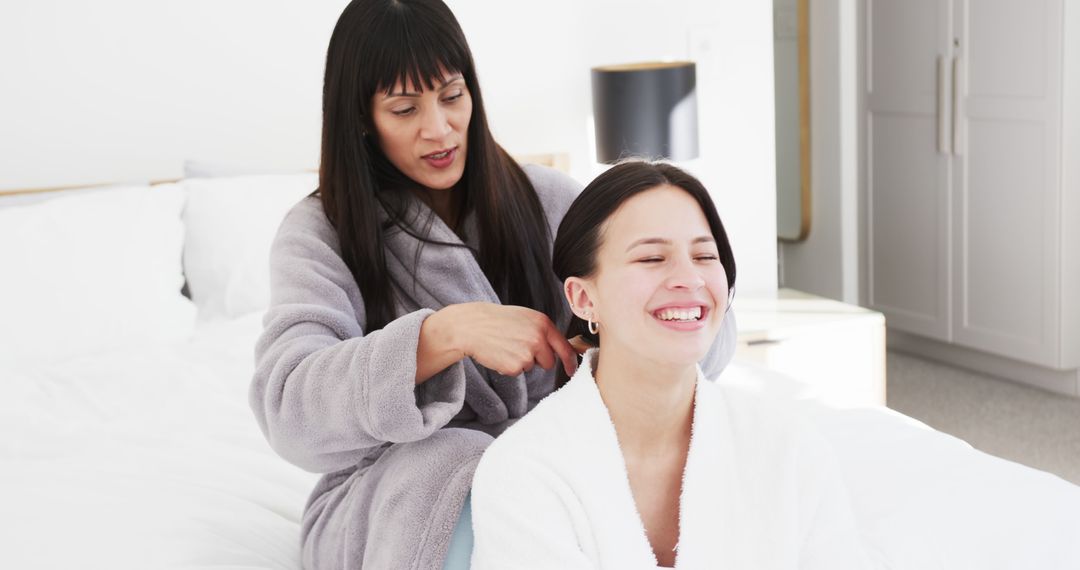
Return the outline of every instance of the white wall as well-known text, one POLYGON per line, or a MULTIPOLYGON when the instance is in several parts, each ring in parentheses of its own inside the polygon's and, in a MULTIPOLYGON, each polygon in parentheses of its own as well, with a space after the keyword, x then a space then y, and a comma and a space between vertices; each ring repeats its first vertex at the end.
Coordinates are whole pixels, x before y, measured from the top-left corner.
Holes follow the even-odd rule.
MULTIPOLYGON (((38 187, 179 177, 185 159, 211 160, 272 169, 300 169, 317 167, 322 77, 326 45, 345 0, 297 2, 241 0, 168 2, 143 0, 18 0, 0 3, 0 69, 4 69, 0 97, 0 189, 38 187)), ((686 165, 711 189, 727 225, 739 262, 739 292, 771 291, 776 289, 775 200, 771 3, 733 0, 666 2, 656 0, 528 1, 450 0, 473 48, 492 126, 499 141, 513 153, 569 152, 573 174, 584 182, 597 172, 588 138, 590 120, 589 67, 601 64, 654 59, 698 59, 701 158, 686 165)))
POLYGON ((812 197, 810 233, 806 241, 797 243, 781 243, 780 248, 782 285, 850 303, 859 303, 858 155, 859 151, 858 112, 858 85, 857 6, 855 0, 814 0, 810 4, 811 192, 812 197))
POLYGON ((691 59, 697 61, 700 144, 700 158, 680 164, 697 175, 711 191, 732 241, 738 266, 737 286, 740 294, 774 292, 777 286, 772 3, 731 0, 594 0, 589 2, 552 0, 541 5, 523 1, 450 0, 450 4, 460 21, 475 54, 489 114, 497 139, 515 153, 570 152, 572 173, 583 183, 599 172, 589 138, 591 126, 590 68, 595 65, 666 59, 691 59))
POLYGON ((345 2, 341 0, 298 2, 244 0, 171 2, 140 0, 7 0, 0 4, 0 157, 0 189, 4 189, 180 177, 184 159, 218 160, 263 167, 293 169, 316 167, 318 158, 323 62, 332 27, 345 2))

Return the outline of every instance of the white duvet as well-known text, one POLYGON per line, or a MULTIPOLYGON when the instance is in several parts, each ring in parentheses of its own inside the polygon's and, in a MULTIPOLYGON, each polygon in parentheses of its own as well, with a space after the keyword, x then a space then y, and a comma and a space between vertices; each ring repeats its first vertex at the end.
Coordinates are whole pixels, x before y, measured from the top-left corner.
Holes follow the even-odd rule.
POLYGON ((260 328, 260 314, 201 327, 192 341, 145 351, 104 354, 29 370, 1 370, 0 379, 6 393, 0 404, 0 501, 1 509, 0 568, 190 568, 215 567, 292 569, 299 567, 299 516, 316 478, 282 461, 269 449, 248 408, 246 392, 251 376, 253 342, 260 328))
MULTIPOLYGON (((108 353, 26 369, 0 368, 0 434, 0 568, 238 568, 299 569, 299 516, 316 478, 276 457, 262 438, 246 402, 254 342, 260 328, 260 314, 235 320, 201 325, 191 341, 144 350, 108 353)), ((1080 569, 1080 488, 1048 474, 977 452, 965 443, 887 409, 833 410, 807 402, 815 411, 822 431, 836 448, 861 532, 880 557, 894 569, 1080 569)), ((747 384, 777 394, 799 393, 799 384, 758 369, 733 364, 721 381, 747 384)))

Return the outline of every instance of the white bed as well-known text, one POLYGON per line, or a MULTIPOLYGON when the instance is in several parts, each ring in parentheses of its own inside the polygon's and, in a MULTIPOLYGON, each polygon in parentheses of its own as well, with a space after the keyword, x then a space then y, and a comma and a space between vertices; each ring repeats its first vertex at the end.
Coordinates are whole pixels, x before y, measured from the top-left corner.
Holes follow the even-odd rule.
POLYGON ((0 504, 4 505, 5 547, 0 550, 1 568, 128 568, 231 567, 298 569, 298 522, 303 503, 316 478, 278 459, 265 443, 246 404, 246 385, 251 372, 251 343, 260 326, 258 314, 200 327, 192 340, 133 351, 110 351, 57 364, 1 373, 9 395, 0 406, 0 430, 9 435, 0 451, 0 504))
MULTIPOLYGON (((189 180, 166 187, 109 190, 0 209, 0 374, 5 393, 0 403, 0 499, 3 511, 0 568, 299 568, 299 516, 316 477, 280 460, 267 446, 246 403, 253 349, 268 291, 264 254, 283 209, 314 187, 312 175, 189 180), (181 247, 192 301, 179 295, 181 247)), ((979 453, 963 442, 887 409, 833 410, 805 400, 837 450, 864 535, 879 557, 893 569, 1080 569, 1080 488, 1048 474, 979 453)), ((721 381, 753 385, 784 398, 792 381, 763 370, 733 364, 721 381)))

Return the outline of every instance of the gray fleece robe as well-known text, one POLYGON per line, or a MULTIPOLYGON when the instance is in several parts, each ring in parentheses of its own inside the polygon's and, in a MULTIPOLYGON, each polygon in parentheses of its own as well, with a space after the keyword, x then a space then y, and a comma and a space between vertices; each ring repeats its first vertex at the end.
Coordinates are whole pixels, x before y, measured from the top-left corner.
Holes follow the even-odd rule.
MULTIPOLYGON (((307 197, 291 209, 281 225, 271 250, 271 302, 256 349, 256 368, 249 399, 263 433, 279 455, 303 469, 324 474, 311 495, 302 522, 302 557, 305 568, 441 569, 476 466, 487 444, 553 390, 554 372, 537 368, 517 377, 504 377, 465 358, 417 387, 415 383, 417 345, 422 321, 435 311, 450 304, 477 301, 500 302, 470 249, 426 243, 419 249, 420 241, 394 227, 386 231, 386 261, 396 293, 395 319, 378 331, 365 333, 365 308, 358 286, 341 257, 338 239, 317 198, 307 197)), ((552 236, 581 186, 560 172, 530 164, 524 168, 541 201, 552 236)), ((735 346, 735 324, 729 313, 723 331, 701 365, 707 377, 714 377, 731 359, 735 346)), ((459 244, 463 241, 435 215, 428 235, 432 240, 459 244)), ((477 248, 475 218, 467 217, 464 224, 465 245, 477 248)), ((555 321, 564 330, 570 314, 564 305, 555 321)), ((412 201, 422 216, 430 212, 420 202, 412 201)))

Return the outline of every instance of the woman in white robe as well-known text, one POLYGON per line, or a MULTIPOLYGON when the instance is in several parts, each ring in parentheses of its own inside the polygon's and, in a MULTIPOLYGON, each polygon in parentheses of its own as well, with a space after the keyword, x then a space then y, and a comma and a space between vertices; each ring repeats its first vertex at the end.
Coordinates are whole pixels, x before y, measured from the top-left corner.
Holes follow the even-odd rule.
POLYGON ((705 380, 697 364, 713 341, 726 314, 735 279, 735 266, 727 236, 707 192, 697 180, 671 165, 631 162, 611 168, 586 188, 567 212, 555 242, 554 265, 575 316, 570 328, 592 346, 574 377, 493 442, 481 460, 472 483, 473 569, 542 568, 576 569, 695 568, 754 569, 858 569, 870 567, 829 445, 790 408, 705 380))

